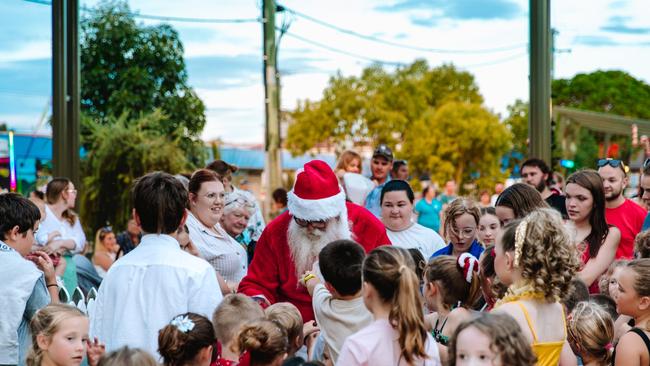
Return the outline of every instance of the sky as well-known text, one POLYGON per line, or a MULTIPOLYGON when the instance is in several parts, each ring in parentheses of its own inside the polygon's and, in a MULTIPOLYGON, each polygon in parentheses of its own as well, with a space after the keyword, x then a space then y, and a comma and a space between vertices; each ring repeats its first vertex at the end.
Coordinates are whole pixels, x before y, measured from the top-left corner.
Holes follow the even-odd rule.
MULTIPOLYGON (((515 99, 528 100, 528 0, 327 0, 278 0, 288 10, 278 15, 277 22, 290 21, 289 29, 280 42, 278 63, 282 81, 282 109, 293 110, 300 99, 319 100, 332 74, 357 75, 374 60, 385 62, 388 70, 395 64, 408 64, 419 58, 425 59, 433 66, 450 63, 473 74, 488 108, 503 117, 515 99), (318 20, 366 37, 359 37, 324 26, 318 20)), ((227 143, 263 143, 264 93, 262 78, 262 25, 256 22, 219 24, 178 22, 172 21, 184 45, 189 82, 206 105, 207 123, 202 135, 205 140, 220 138, 227 143)), ((646 0, 583 0, 561 1, 551 1, 551 25, 557 31, 554 78, 570 78, 577 74, 601 70, 623 70, 650 84, 650 26, 647 20, 649 13, 646 0)), ((49 0, 0 0, 0 120, 18 131, 45 134, 50 128, 41 122, 51 111, 51 6, 43 5, 49 0)), ((261 16, 261 0, 128 0, 131 10, 144 15, 230 19, 255 19, 261 16)), ((98 0, 81 0, 82 6, 93 7, 98 0)), ((161 21, 138 18, 144 24, 157 24, 161 21)))

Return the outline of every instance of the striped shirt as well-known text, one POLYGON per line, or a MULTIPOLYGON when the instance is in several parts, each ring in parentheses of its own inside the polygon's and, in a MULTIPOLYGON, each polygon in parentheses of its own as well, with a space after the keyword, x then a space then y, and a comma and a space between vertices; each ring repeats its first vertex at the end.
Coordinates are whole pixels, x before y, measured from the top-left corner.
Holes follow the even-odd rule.
POLYGON ((211 264, 214 269, 228 282, 238 282, 246 275, 248 266, 247 253, 243 246, 230 236, 225 231, 218 223, 212 228, 207 227, 196 218, 189 210, 186 224, 189 230, 189 234, 190 238, 199 251, 202 257, 211 264))

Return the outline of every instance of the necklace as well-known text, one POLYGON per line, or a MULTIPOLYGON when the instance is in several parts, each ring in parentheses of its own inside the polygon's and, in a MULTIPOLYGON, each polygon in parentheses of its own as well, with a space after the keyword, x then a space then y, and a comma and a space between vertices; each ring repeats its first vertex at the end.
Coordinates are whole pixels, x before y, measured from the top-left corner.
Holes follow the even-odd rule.
POLYGON ((515 287, 514 285, 509 287, 508 290, 503 298, 496 302, 494 309, 504 304, 520 300, 541 300, 545 299, 545 294, 542 292, 534 290, 533 286, 529 284, 524 285, 515 287))
POLYGON ((448 315, 444 320, 441 327, 439 329, 438 327, 440 318, 437 318, 435 323, 434 328, 431 333, 435 341, 439 343, 444 346, 446 346, 447 345, 449 341, 449 337, 442 334, 442 332, 446 323, 448 319, 448 315))

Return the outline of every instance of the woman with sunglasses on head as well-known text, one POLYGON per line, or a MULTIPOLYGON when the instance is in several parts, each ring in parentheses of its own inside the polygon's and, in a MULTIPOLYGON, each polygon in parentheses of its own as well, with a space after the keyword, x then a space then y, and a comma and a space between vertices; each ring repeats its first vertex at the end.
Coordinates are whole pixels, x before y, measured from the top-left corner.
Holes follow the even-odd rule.
POLYGON ((252 259, 255 243, 252 239, 252 231, 248 229, 248 224, 251 217, 255 214, 256 208, 255 202, 245 192, 237 190, 230 193, 226 194, 223 214, 220 221, 221 226, 229 235, 243 246, 247 250, 249 264, 252 259))
POLYGON ((111 266, 118 258, 118 252, 120 251, 120 247, 117 242, 116 237, 111 227, 107 226, 98 230, 96 234, 94 250, 92 261, 97 272, 102 278, 105 276, 111 266))
POLYGON ((45 196, 46 203, 45 208, 45 218, 41 221, 35 237, 37 244, 43 246, 43 250, 55 259, 62 255, 67 264, 62 278, 67 290, 72 293, 77 286, 77 276, 76 267, 72 258, 73 254, 81 253, 84 249, 86 244, 86 237, 78 216, 73 210, 77 195, 77 191, 72 181, 66 178, 55 178, 47 184, 45 196))
POLYGON ((620 160, 607 158, 608 159, 599 159, 597 163, 598 169, 598 173, 602 179, 603 183, 605 198, 605 215, 607 223, 615 226, 620 230, 621 236, 620 243, 616 252, 616 259, 629 259, 633 258, 634 237, 642 230, 643 222, 647 214, 646 210, 624 196, 624 191, 628 184, 627 169, 624 163, 620 160))
POLYGON ((189 196, 189 207, 186 224, 189 230, 190 238, 202 257, 210 263, 218 274, 226 281, 227 288, 221 287, 224 294, 234 292, 237 288, 239 282, 246 274, 248 266, 246 250, 226 232, 220 225, 220 221, 223 214, 225 193, 223 184, 219 178, 213 171, 206 169, 201 169, 193 172, 188 186, 189 196))
POLYGON ((574 240, 577 244, 580 252, 583 265, 577 276, 589 287, 589 293, 599 293, 598 280, 606 271, 615 258, 616 251, 620 241, 620 232, 616 227, 608 225, 605 218, 605 197, 602 180, 595 170, 583 170, 573 174, 567 179, 565 188, 567 213, 575 236, 574 240))

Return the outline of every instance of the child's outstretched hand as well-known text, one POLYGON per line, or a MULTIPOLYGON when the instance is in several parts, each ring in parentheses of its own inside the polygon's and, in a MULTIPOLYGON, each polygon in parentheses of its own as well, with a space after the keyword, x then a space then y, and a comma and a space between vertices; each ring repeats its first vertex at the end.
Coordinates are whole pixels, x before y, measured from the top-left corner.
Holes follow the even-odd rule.
POLYGON ((93 341, 87 340, 87 354, 88 362, 89 366, 96 366, 101 358, 105 352, 105 344, 101 343, 96 336, 93 341))
POLYGON ((318 277, 315 273, 314 271, 310 271, 308 270, 303 274, 299 282, 304 286, 306 287, 310 295, 314 294, 313 293, 314 288, 320 281, 318 277))

